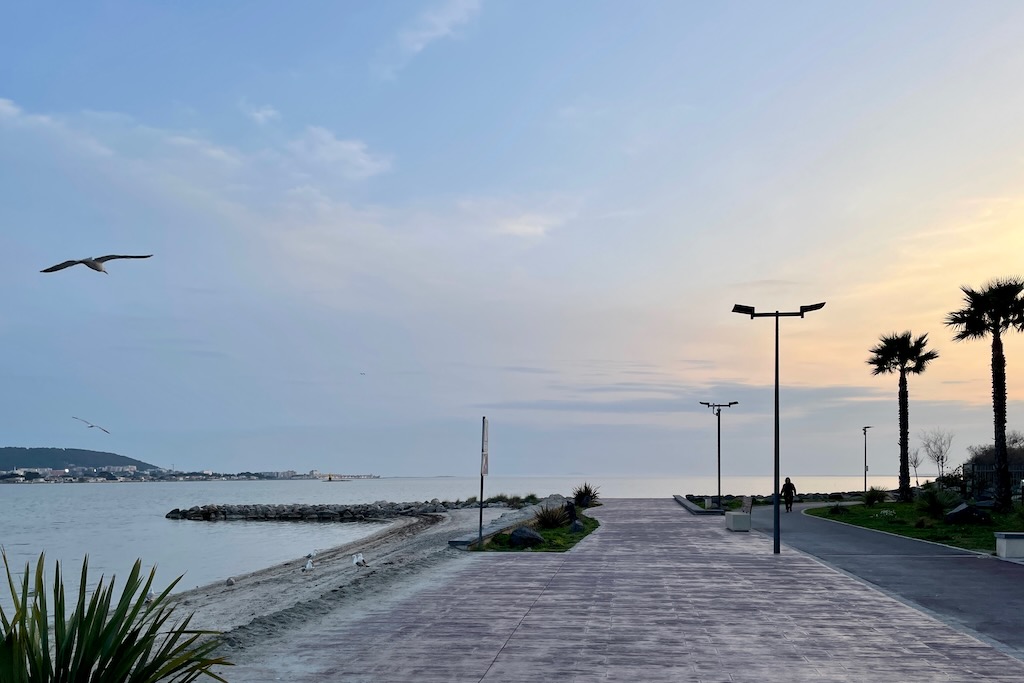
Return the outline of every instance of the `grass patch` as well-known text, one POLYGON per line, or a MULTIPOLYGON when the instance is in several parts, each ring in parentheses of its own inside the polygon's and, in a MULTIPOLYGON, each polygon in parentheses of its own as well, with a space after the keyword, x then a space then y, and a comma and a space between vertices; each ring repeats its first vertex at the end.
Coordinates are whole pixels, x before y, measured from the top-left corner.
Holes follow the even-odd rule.
MULTIPOLYGON (((1019 510, 1005 514, 992 513, 993 524, 950 524, 922 516, 921 509, 913 503, 891 502, 868 507, 861 505, 842 506, 847 511, 842 517, 843 522, 871 529, 884 531, 911 538, 937 542, 969 550, 978 551, 994 554, 996 549, 994 531, 1024 531, 1024 518, 1019 510)), ((826 518, 831 516, 829 507, 807 509, 807 514, 826 518)))
MULTIPOLYGON (((544 538, 544 542, 533 547, 531 552, 563 552, 570 549, 580 541, 599 527, 599 523, 596 519, 580 514, 577 519, 583 524, 584 530, 578 533, 571 533, 567 525, 552 529, 534 529, 544 538)), ((526 549, 509 547, 510 534, 502 533, 492 538, 483 550, 498 551, 520 552, 526 549)))

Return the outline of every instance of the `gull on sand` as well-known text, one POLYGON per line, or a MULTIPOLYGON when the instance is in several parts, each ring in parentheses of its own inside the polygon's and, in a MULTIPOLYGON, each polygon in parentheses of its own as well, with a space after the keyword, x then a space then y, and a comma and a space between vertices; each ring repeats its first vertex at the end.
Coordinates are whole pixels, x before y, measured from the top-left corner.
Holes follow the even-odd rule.
POLYGON ((302 572, 311 571, 312 571, 314 567, 312 559, 307 559, 307 561, 305 565, 301 570, 302 572))
POLYGON ((42 270, 40 272, 45 273, 54 272, 76 265, 81 264, 85 265, 94 270, 100 272, 107 273, 103 264, 108 261, 118 259, 142 259, 149 258, 153 255, 121 255, 111 254, 111 255, 75 260, 69 260, 42 270))
POLYGON ((362 553, 355 553, 352 557, 353 564, 357 566, 364 567, 368 566, 364 559, 362 553))
POLYGON ((90 428, 96 428, 110 435, 110 431, 98 425, 93 424, 84 419, 73 416, 72 415, 72 419, 74 419, 84 423, 90 428))

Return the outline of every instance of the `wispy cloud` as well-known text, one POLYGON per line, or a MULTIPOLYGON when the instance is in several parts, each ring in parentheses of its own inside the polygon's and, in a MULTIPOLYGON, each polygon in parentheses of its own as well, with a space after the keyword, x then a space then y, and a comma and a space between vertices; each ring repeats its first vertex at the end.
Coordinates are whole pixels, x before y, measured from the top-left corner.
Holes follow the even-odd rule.
POLYGON ((362 141, 350 139, 340 139, 332 132, 319 126, 308 126, 303 136, 288 145, 290 151, 302 161, 318 165, 340 168, 343 175, 350 179, 364 179, 388 171, 391 167, 391 158, 371 153, 367 145, 362 141))
POLYGON ((244 101, 240 105, 240 106, 245 115, 261 126, 270 122, 281 118, 280 112, 271 105, 251 105, 244 101))
POLYGON ((578 211, 574 204, 578 203, 559 199, 535 200, 536 201, 483 199, 464 199, 458 203, 459 208, 483 231, 493 234, 524 238, 544 238, 552 231, 566 224, 576 216, 578 211))
POLYGON ((481 11, 481 0, 446 0, 420 13, 411 24, 400 30, 393 44, 386 50, 388 56, 375 65, 375 69, 385 78, 393 78, 408 62, 434 42, 455 36, 460 28, 467 24, 481 11))

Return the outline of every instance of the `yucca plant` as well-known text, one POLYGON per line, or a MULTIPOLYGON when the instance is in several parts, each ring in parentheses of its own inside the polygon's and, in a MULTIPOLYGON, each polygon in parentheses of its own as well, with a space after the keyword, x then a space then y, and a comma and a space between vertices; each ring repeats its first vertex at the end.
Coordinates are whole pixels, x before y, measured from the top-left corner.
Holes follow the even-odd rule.
POLYGON ((575 504, 579 507, 589 507, 595 504, 598 498, 598 487, 585 482, 580 486, 576 487, 573 491, 573 499, 575 504))
POLYGON ((224 679, 210 670, 216 665, 231 665, 224 658, 211 656, 219 643, 214 639, 201 639, 216 632, 188 629, 192 614, 177 624, 167 625, 175 609, 168 604, 168 596, 181 577, 177 579, 160 594, 147 600, 156 573, 154 568, 145 582, 141 577, 141 561, 136 561, 118 599, 114 603, 114 578, 106 586, 102 577, 88 599, 88 557, 83 562, 76 605, 68 616, 60 564, 56 563, 53 591, 52 613, 47 602, 47 588, 44 574, 45 554, 40 554, 34 573, 27 562, 20 586, 14 579, 6 552, 1 552, 14 609, 9 614, 0 607, 0 680, 4 683, 189 683, 203 676, 226 683, 224 679))
POLYGON ((536 511, 534 521, 536 527, 543 529, 554 529, 559 528, 569 523, 568 515, 564 507, 554 506, 549 507, 542 507, 536 511))
POLYGON ((873 486, 864 493, 864 502, 866 506, 870 507, 886 501, 888 497, 888 492, 886 489, 879 487, 873 486))

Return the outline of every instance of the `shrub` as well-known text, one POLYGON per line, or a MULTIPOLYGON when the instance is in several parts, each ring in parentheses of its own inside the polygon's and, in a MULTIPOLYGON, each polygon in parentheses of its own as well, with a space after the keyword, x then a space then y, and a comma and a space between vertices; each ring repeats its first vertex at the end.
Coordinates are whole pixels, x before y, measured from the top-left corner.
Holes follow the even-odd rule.
POLYGON ((914 524, 915 528, 923 529, 926 528, 932 528, 934 525, 934 520, 927 517, 922 516, 917 519, 914 524))
POLYGON ((839 504, 835 504, 828 507, 828 513, 831 515, 837 516, 849 514, 849 509, 845 506, 839 504))
POLYGON ((534 505, 538 504, 540 500, 537 494, 531 492, 522 498, 525 505, 534 505))
POLYGON ((576 506, 585 508, 594 505, 599 498, 598 487, 589 484, 585 482, 580 486, 576 487, 573 491, 573 499, 576 506))
POLYGON ((956 497, 952 494, 943 490, 932 484, 926 484, 922 489, 918 496, 916 503, 917 509, 926 516, 933 519, 941 519, 947 509, 953 507, 956 502, 956 497))
POLYGON ((552 507, 541 507, 535 514, 534 520, 535 526, 541 529, 554 529, 559 528, 568 524, 568 515, 563 507, 554 506, 552 507))
POLYGON ((871 488, 866 491, 863 497, 865 505, 869 507, 876 505, 874 504, 885 502, 888 496, 888 492, 884 488, 872 486, 871 488))
POLYGON ((214 632, 188 629, 191 615, 173 626, 167 624, 175 609, 167 604, 168 596, 181 577, 152 599, 147 598, 154 579, 155 568, 145 582, 141 577, 141 561, 136 561, 118 599, 114 602, 114 579, 106 586, 102 576, 88 601, 88 557, 83 562, 76 605, 68 617, 59 561, 54 576, 52 613, 47 601, 47 588, 44 576, 44 553, 39 556, 34 574, 27 563, 20 586, 15 582, 5 551, 3 558, 13 605, 10 615, 0 607, 0 679, 6 683, 42 683, 86 680, 90 683, 154 683, 158 681, 189 683, 204 675, 225 682, 210 669, 217 665, 231 665, 223 658, 209 656, 220 645, 214 638, 199 642, 200 637, 214 632))

